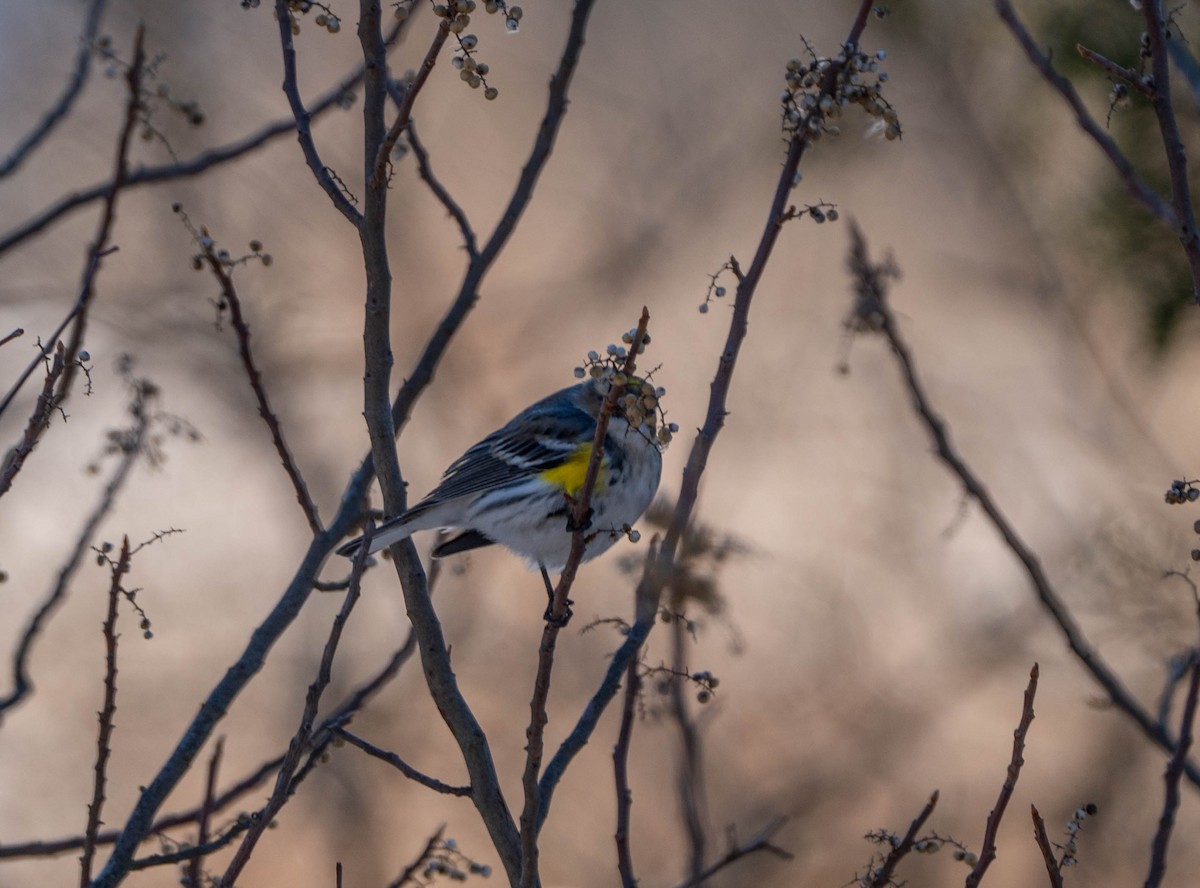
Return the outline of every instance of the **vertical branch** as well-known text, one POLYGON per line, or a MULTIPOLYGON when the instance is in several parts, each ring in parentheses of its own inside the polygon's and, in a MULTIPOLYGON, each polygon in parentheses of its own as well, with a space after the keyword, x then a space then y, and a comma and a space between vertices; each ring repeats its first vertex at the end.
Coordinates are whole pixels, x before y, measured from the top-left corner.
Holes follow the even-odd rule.
POLYGON ((1179 739, 1164 775, 1165 797, 1158 827, 1152 845, 1152 855, 1149 873, 1145 882, 1145 888, 1158 888, 1165 874, 1167 851, 1180 801, 1180 783, 1183 775, 1188 753, 1193 741, 1193 731, 1198 699, 1200 695, 1200 661, 1193 665, 1183 714, 1179 739))
MULTIPOLYGON (((544 750, 544 731, 547 720, 546 710, 557 638, 568 617, 569 594, 584 553, 587 539, 586 527, 592 497, 604 455, 607 429, 617 401, 624 392, 625 384, 612 383, 600 407, 583 485, 573 504, 571 526, 575 528, 568 557, 552 596, 539 650, 538 664, 530 706, 531 716, 527 731, 526 762, 523 777, 524 803, 520 821, 521 849, 521 872, 520 885, 524 888, 533 888, 538 882, 538 836, 542 798, 539 791, 539 781, 544 750)), ((643 347, 650 315, 644 306, 623 369, 626 379, 633 374, 638 354, 643 347)))
POLYGON ((58 386, 55 402, 59 407, 69 395, 76 371, 77 359, 86 331, 90 307, 93 300, 95 278, 100 265, 99 258, 109 253, 108 244, 115 221, 118 195, 129 177, 128 156, 133 130, 142 111, 142 79, 145 62, 144 41, 144 26, 139 26, 136 35, 132 62, 126 74, 128 97, 123 125, 118 140, 111 186, 106 196, 97 234, 88 251, 79 300, 66 350, 64 373, 58 386))
POLYGON ((618 737, 613 752, 617 810, 615 840, 622 888, 636 888, 637 882, 635 877, 629 841, 630 835, 630 816, 632 797, 628 776, 628 757, 630 750, 633 723, 641 681, 638 671, 638 660, 630 660, 626 673, 625 695, 618 737))
POLYGON ((682 615, 673 616, 671 641, 674 677, 671 682, 671 698, 672 712, 680 733, 681 755, 677 777, 678 795, 688 842, 688 872, 693 879, 697 879, 703 870, 707 843, 703 818, 703 772, 700 739, 697 728, 688 711, 685 693, 687 671, 685 654, 686 636, 686 622, 682 615))
POLYGON ((88 816, 81 859, 80 888, 88 888, 96 844, 96 836, 101 823, 101 812, 105 798, 106 768, 111 749, 110 745, 115 707, 117 667, 116 663, 117 643, 116 625, 119 598, 122 592, 122 577, 128 572, 130 564, 130 543, 125 535, 118 561, 112 565, 107 614, 103 629, 106 648, 105 689, 103 706, 99 714, 99 728, 97 740, 97 756, 94 767, 94 783, 92 800, 88 807, 88 816))
POLYGON ((1058 862, 1046 831, 1045 823, 1036 806, 1031 805, 1031 813, 1034 826, 1035 840, 1041 854, 1046 867, 1051 888, 1063 888, 1063 881, 1058 862))
POLYGON ((1171 38, 1168 32, 1169 23, 1163 17, 1162 0, 1145 0, 1142 6, 1149 37, 1154 90, 1150 100, 1157 118, 1171 183, 1172 203, 1175 214, 1175 231, 1191 268, 1194 300, 1200 304, 1200 235, 1197 230, 1189 183, 1186 153, 1171 98, 1170 67, 1167 44, 1171 38))
MULTIPOLYGON (((368 547, 364 545, 354 560, 348 588, 343 604, 332 625, 319 665, 317 675, 308 688, 299 726, 293 736, 278 772, 273 793, 249 828, 220 881, 220 888, 232 888, 254 849, 262 834, 295 790, 293 779, 304 751, 308 748, 313 737, 315 720, 321 697, 332 676, 332 663, 345 625, 360 596, 360 584, 368 547)), ((366 539, 369 544, 370 529, 368 525, 366 539)))
POLYGON ((1023 754, 1026 737, 1034 716, 1033 706, 1039 675, 1038 663, 1031 668, 1029 683, 1025 692, 1021 717, 1018 726, 1015 730, 1012 755, 998 799, 988 818, 981 850, 978 860, 966 879, 964 888, 977 888, 990 864, 996 858, 996 847, 995 842, 1000 822, 1014 791, 1024 759, 1023 754))
MULTIPOLYGON (((198 829, 197 848, 203 848, 209 840, 210 819, 215 807, 217 777, 223 753, 224 737, 220 736, 216 741, 213 753, 208 766, 204 797, 197 815, 198 829)), ((192 888, 199 888, 202 884, 204 854, 197 854, 191 861, 189 865, 188 885, 192 888)))

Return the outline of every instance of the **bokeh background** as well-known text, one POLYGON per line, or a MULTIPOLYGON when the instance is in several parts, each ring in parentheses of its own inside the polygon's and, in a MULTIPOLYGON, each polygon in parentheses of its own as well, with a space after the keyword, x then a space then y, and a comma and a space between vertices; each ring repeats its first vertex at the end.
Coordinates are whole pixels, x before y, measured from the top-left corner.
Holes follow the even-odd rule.
MULTIPOLYGON (((725 424, 704 481, 698 518, 748 547, 720 569, 721 612, 701 612, 687 665, 721 677, 715 700, 695 709, 704 738, 708 827, 716 854, 731 823, 746 837, 777 813, 791 818, 775 839, 796 858, 753 857, 722 873, 714 885, 845 885, 869 862, 868 830, 904 830, 936 787, 942 798, 929 826, 977 849, 1005 770, 1030 666, 1043 675, 1022 774, 986 885, 1023 887, 1045 879, 1025 812, 1036 803, 1057 840, 1074 808, 1094 801, 1071 883, 1140 885, 1159 813, 1165 757, 1105 702, 1037 603, 1014 559, 934 457, 883 341, 846 338, 848 216, 903 269, 892 300, 931 396, 964 454, 1027 541, 1091 638, 1148 707, 1156 707, 1169 658, 1196 644, 1197 623, 1188 586, 1162 573, 1188 566, 1196 508, 1163 505, 1170 479, 1194 474, 1196 327, 1172 236, 1140 213, 985 4, 905 3, 869 26, 863 46, 882 50, 905 137, 888 143, 852 114, 806 158, 796 202, 835 202, 843 221, 787 225, 757 297, 725 424)), ((170 206, 174 200, 234 253, 258 238, 275 262, 236 273, 269 393, 324 518, 368 446, 361 411, 362 272, 357 238, 314 183, 291 136, 203 176, 125 193, 88 332, 95 392, 73 397, 0 504, 0 650, 8 651, 49 588, 112 466, 102 455, 106 431, 126 423, 119 355, 162 388, 161 408, 194 424, 202 441, 166 435, 161 466, 140 465, 95 543, 185 529, 137 555, 130 580, 154 623, 150 641, 123 612, 118 706, 105 821, 116 827, 289 580, 310 536, 241 371, 231 330, 215 326, 215 283, 190 267, 195 248, 170 206)), ((728 324, 726 303, 699 314, 709 277, 731 254, 749 260, 783 155, 778 104, 784 63, 810 43, 831 54, 847 32, 855 3, 603 0, 595 9, 557 150, 520 225, 397 446, 415 495, 431 488, 448 461, 532 400, 566 383, 587 351, 617 340, 647 304, 668 414, 683 430, 667 454, 661 493, 674 495, 728 324)), ((0 728, 0 843, 81 834, 91 793, 108 572, 88 562, 31 656, 36 691, 0 728)), ((498 866, 471 803, 430 793, 346 747, 307 781, 262 842, 239 885, 331 885, 340 860, 347 885, 387 885, 440 823, 474 860, 498 866)), ((492 230, 530 147, 567 28, 570 4, 526 0, 519 35, 480 10, 472 26, 501 97, 489 103, 440 63, 414 113, 437 172, 484 236, 492 230)), ((161 107, 154 120, 182 159, 287 115, 275 22, 268 7, 116 1, 101 28, 126 59, 139 20, 170 96, 199 102, 207 120, 196 128, 161 107)), ((448 564, 436 594, 459 681, 488 735, 505 788, 516 805, 544 594, 539 580, 505 552, 487 550, 448 564)), ((396 165, 390 226, 397 381, 408 372, 455 291, 465 262, 457 229, 418 179, 411 156, 396 165)), ((315 595, 218 730, 226 737, 222 787, 287 747, 340 595, 315 595)), ((20 325, 27 336, 0 349, 5 388, 72 304, 99 207, 91 205, 0 256, 0 333, 20 325)), ((82 2, 8 0, 0 33, 0 151, 10 151, 64 84, 82 24, 82 2)), ((64 194, 106 178, 125 96, 100 61, 73 116, 19 173, 0 182, 0 227, 8 231, 64 194)), ((614 885, 613 709, 562 784, 542 839, 547 886, 614 885)), ((685 876, 686 854, 674 785, 679 735, 651 688, 632 743, 634 854, 641 885, 672 885, 685 876)), ((592 619, 630 614, 632 583, 618 565, 641 542, 587 565, 575 589, 576 618, 559 646, 547 737, 552 749, 566 734, 620 641, 611 626, 581 632, 592 619)), ((1073 59, 1077 40, 1134 65, 1141 17, 1125 3, 1022 4, 1022 14, 1103 118, 1109 84, 1073 59)), ((450 783, 466 773, 412 663, 354 721, 358 733, 450 783)), ((393 572, 372 571, 339 653, 329 703, 380 668, 408 628, 393 572)), ((333 0, 345 27, 333 36, 306 22, 298 42, 304 96, 320 93, 356 63, 356 4, 333 0)), ((357 187, 359 106, 325 115, 314 128, 326 162, 357 187)), ((1187 786, 1171 850, 1169 884, 1186 885, 1200 863, 1196 788, 1187 786)), ((0 863, 0 886, 57 885, 77 879, 74 854, 0 863)), ((1112 127, 1155 182, 1163 177, 1147 114, 1120 111, 1112 127)), ((910 858, 900 874, 914 885, 957 885, 967 870, 948 853, 910 858)), ((419 63, 435 21, 423 8, 392 58, 397 72, 419 63)), ((18 439, 37 387, 30 384, 0 425, 5 448, 18 439)), ((203 794, 201 768, 182 783, 165 810, 194 806, 203 794)), ((157 140, 136 145, 138 162, 165 163, 171 155, 157 140)), ((131 876, 132 885, 179 884, 171 868, 131 876)), ((649 667, 670 657, 664 632, 650 638, 649 667)), ((1195 133, 1195 108, 1180 98, 1186 138, 1195 133)), ((259 806, 268 786, 223 816, 259 806)), ((1196 22, 1191 3, 1177 14, 1186 34, 1196 22)))

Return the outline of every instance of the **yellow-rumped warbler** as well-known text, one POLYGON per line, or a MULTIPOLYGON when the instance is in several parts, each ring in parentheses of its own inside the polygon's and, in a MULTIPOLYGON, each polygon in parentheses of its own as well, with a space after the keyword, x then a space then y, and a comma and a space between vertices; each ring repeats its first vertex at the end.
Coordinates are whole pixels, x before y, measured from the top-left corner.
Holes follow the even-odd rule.
MULTIPOLYGON (((437 487, 417 505, 376 527, 369 546, 371 554, 424 529, 445 528, 463 532, 434 549, 434 558, 498 543, 545 570, 560 571, 568 559, 572 536, 568 527, 573 507, 567 498, 580 494, 590 458, 599 414, 609 384, 606 373, 550 395, 522 411, 508 423, 479 442, 451 464, 437 487)), ((589 540, 583 556, 585 561, 607 551, 652 501, 661 477, 661 445, 669 436, 656 433, 657 409, 652 385, 631 377, 625 394, 610 419, 604 444, 604 456, 590 502, 589 540)), ((339 548, 338 553, 352 558, 363 544, 361 536, 339 548)))

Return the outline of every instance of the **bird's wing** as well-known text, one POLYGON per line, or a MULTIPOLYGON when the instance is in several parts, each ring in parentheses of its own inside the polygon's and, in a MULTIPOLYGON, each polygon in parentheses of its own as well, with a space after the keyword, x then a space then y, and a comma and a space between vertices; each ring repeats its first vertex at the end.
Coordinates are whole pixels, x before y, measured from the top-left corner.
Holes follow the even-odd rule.
POLYGON ((590 442, 596 424, 587 412, 575 406, 566 407, 561 403, 545 408, 541 402, 470 449, 448 467, 438 487, 406 514, 418 513, 442 502, 502 487, 559 465, 576 451, 582 441, 590 442))

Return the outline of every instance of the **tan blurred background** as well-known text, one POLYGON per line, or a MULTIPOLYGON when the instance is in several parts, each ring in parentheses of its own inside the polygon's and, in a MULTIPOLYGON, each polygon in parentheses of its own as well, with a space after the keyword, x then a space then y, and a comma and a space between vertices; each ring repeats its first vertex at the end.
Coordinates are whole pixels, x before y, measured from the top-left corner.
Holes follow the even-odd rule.
MULTIPOLYGON (((751 857, 713 884, 843 886, 869 861, 868 830, 904 830, 935 787, 942 798, 929 826, 976 849, 1005 772, 1029 667, 1040 661, 1042 680, 1024 768, 986 885, 1045 884, 1026 812, 1036 803, 1056 840, 1078 804, 1096 801, 1069 884, 1140 885, 1159 813, 1165 757, 1109 708, 1039 607, 1014 560, 934 457, 883 342, 856 340, 843 376, 846 225, 790 223, 757 295, 726 424, 705 475, 699 517, 753 548, 721 573, 725 613, 702 618, 688 665, 722 678, 716 698, 699 712, 707 765, 708 825, 716 855, 730 823, 747 837, 775 813, 791 818, 776 840, 797 858, 751 857)), ((867 30, 865 49, 887 49, 888 91, 905 127, 900 143, 870 137, 854 114, 806 160, 797 202, 832 201, 904 269, 892 298, 928 389, 957 443, 1046 568, 1086 630, 1146 705, 1155 707, 1168 657, 1195 643, 1197 626, 1187 587, 1161 572, 1187 567, 1196 509, 1162 504, 1170 479, 1194 473, 1196 357, 1185 334, 1157 354, 1147 346, 1145 310, 1086 220, 1092 200, 1113 178, 983 4, 904 3, 867 30)), ((116 827, 291 577, 309 534, 241 373, 231 330, 214 328, 214 281, 190 268, 193 244, 169 208, 174 200, 235 254, 256 237, 276 261, 236 274, 270 394, 324 519, 368 445, 360 413, 362 277, 357 238, 318 190, 292 136, 202 177, 122 195, 115 255, 104 264, 87 344, 96 365, 94 395, 73 397, 0 505, 0 651, 7 652, 50 586, 104 480, 84 471, 125 416, 115 361, 124 352, 163 389, 162 407, 197 426, 202 443, 167 438, 162 468, 139 467, 97 540, 145 539, 168 526, 187 530, 138 554, 130 580, 155 626, 150 642, 123 611, 118 707, 105 822, 116 827)), ((831 53, 848 30, 853 3, 601 0, 594 13, 559 144, 529 210, 398 445, 414 494, 425 493, 451 458, 534 399, 566 383, 586 352, 617 340, 647 304, 670 417, 683 429, 666 457, 662 493, 673 497, 727 327, 728 307, 697 313, 710 275, 732 254, 750 259, 783 155, 777 111, 784 62, 809 41, 831 53)), ((106 572, 88 560, 30 660, 37 691, 0 729, 0 843, 80 834, 86 821, 102 675, 106 572)), ((331 885, 340 860, 349 886, 386 885, 440 823, 474 859, 500 869, 472 805, 418 789, 382 764, 345 747, 300 788, 238 882, 242 886, 331 885)), ((414 114, 438 173, 486 237, 530 147, 568 23, 569 4, 526 0, 519 36, 479 11, 472 26, 501 97, 489 103, 439 64, 414 114)), ((273 14, 235 4, 112 2, 103 29, 126 56, 139 19, 173 96, 198 100, 208 121, 196 130, 162 110, 154 118, 184 159, 287 115, 273 14)), ((544 598, 539 579, 502 550, 457 560, 436 593, 459 681, 487 732, 510 803, 518 804, 525 727, 544 598)), ((456 289, 464 262, 457 230, 416 177, 411 157, 399 164, 391 198, 396 381, 405 376, 456 289)), ((340 595, 315 595, 224 722, 223 787, 287 746, 340 595)), ((0 333, 21 325, 27 336, 0 349, 5 388, 72 303, 98 208, 91 206, 0 258, 0 333)), ((611 712, 562 784, 542 840, 547 886, 615 885, 611 712)), ((66 81, 84 5, 8 1, 0 34, 0 151, 7 153, 66 81)), ((7 231, 63 194, 106 177, 124 95, 100 62, 74 116, 18 175, 0 182, 0 227, 7 231)), ((632 741, 634 856, 643 886, 675 885, 685 874, 684 837, 673 787, 679 736, 652 693, 632 741)), ((620 642, 611 629, 579 633, 592 618, 629 615, 632 586, 610 553, 581 572, 575 620, 560 642, 547 741, 556 748, 620 642)), ((413 663, 354 722, 358 733, 450 783, 466 773, 413 663)), ((408 627, 393 573, 372 572, 336 662, 329 703, 382 666, 408 627)), ((345 27, 334 37, 307 23, 298 41, 304 95, 315 96, 355 63, 356 4, 335 0, 345 27)), ((358 106, 315 125, 324 160, 356 187, 358 106)), ((1167 884, 1187 885, 1200 862, 1197 791, 1186 786, 1167 884)), ((0 864, 0 886, 61 885, 77 879, 75 854, 0 864)), ((900 873, 913 885, 957 885, 967 871, 948 854, 910 859, 900 873)), ((392 59, 397 71, 417 65, 434 25, 425 9, 392 59)), ((0 424, 5 448, 15 441, 32 406, 33 383, 0 424)), ((1102 6, 1134 50, 1141 24, 1126 4, 1102 6)), ((192 807, 203 794, 200 770, 183 782, 163 810, 192 807)), ((131 885, 178 885, 177 869, 133 875, 131 885)), ((1103 116, 1106 85, 1094 75, 1083 92, 1103 116)), ((169 161, 161 144, 137 144, 140 162, 169 161)), ((652 636, 647 663, 669 657, 665 634, 652 636)), ((1136 278, 1147 257, 1130 253, 1118 261, 1136 278)), ((1040 6, 1024 4, 1032 28, 1046 24, 1040 6)), ((266 787, 234 810, 261 805, 266 787)))

